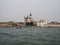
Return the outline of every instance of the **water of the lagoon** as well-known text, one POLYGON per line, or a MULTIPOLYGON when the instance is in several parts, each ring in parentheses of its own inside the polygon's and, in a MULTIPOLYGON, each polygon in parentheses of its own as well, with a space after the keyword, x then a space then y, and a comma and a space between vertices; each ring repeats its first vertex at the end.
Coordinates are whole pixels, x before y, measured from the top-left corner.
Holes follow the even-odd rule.
POLYGON ((17 28, 0 28, 0 45, 60 45, 60 28, 21 28, 23 29, 17 28))

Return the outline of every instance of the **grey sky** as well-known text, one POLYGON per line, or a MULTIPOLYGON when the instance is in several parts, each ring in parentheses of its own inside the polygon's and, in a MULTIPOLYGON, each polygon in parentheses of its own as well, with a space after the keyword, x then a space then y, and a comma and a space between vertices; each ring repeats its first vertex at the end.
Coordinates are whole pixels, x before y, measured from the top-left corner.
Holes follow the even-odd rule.
POLYGON ((3 21, 1 22, 6 21, 12 21, 10 20, 15 21, 24 21, 23 18, 24 20, 24 15, 28 15, 29 13, 33 13, 32 14, 35 20, 38 20, 43 19, 50 22, 51 21, 56 21, 60 22, 60 0, 0 0, 0 21, 3 21))

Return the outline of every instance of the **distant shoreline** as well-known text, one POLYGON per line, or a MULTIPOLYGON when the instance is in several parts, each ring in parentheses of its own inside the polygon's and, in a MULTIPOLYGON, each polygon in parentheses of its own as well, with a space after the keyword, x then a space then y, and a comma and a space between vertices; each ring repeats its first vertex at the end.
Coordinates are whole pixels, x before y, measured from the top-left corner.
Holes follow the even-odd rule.
MULTIPOLYGON (((34 26, 35 27, 30 26, 30 27, 25 26, 27 27, 23 27, 19 26, 21 27, 13 27, 16 28, 60 28, 60 27, 51 27, 53 26, 49 27, 40 27, 34 26)), ((0 28, 14 28, 12 27, 6 26, 4 27, 5 26, 1 27, 0 28)))
POLYGON ((7 28, 11 27, 20 28, 60 28, 60 23, 49 23, 42 25, 38 26, 34 25, 36 26, 26 26, 24 22, 0 22, 0 29, 2 27, 7 28))

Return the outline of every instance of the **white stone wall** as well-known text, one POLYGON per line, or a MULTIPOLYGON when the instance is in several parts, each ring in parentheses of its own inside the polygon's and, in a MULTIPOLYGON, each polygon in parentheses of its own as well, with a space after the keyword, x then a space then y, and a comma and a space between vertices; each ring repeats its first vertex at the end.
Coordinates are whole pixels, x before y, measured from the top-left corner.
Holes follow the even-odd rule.
POLYGON ((48 23, 46 22, 37 22, 37 26, 45 27, 44 26, 48 23))

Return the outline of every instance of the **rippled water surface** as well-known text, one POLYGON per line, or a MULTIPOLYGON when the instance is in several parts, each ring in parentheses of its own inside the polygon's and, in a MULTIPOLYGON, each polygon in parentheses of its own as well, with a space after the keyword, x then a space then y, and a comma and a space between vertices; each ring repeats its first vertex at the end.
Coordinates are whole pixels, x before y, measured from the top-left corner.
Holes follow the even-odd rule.
POLYGON ((0 28, 0 45, 60 45, 60 28, 21 28, 23 29, 17 28, 0 28))

